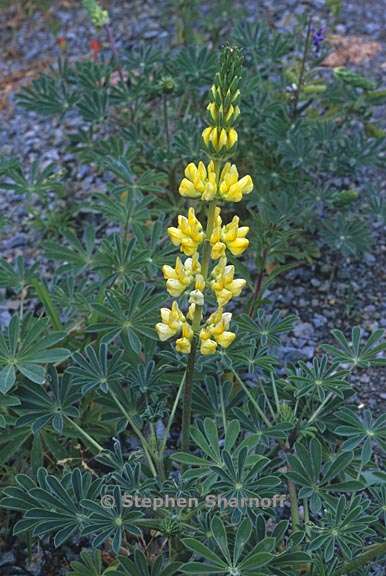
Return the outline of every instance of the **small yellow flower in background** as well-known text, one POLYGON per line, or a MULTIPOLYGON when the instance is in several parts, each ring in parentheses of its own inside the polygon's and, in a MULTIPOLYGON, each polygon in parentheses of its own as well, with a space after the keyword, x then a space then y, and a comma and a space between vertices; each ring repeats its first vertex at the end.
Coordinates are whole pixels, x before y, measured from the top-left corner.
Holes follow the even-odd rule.
POLYGON ((219 306, 223 306, 229 302, 234 297, 238 297, 246 284, 246 280, 242 279, 234 279, 235 269, 233 265, 227 265, 226 257, 222 257, 219 262, 213 270, 211 275, 215 278, 211 282, 211 287, 216 296, 219 306))
POLYGON ((199 245, 203 242, 205 235, 202 229, 202 225, 195 216, 194 208, 189 208, 188 214, 188 218, 181 215, 178 216, 178 228, 172 227, 168 227, 168 233, 171 241, 175 246, 179 246, 181 251, 185 253, 186 255, 191 256, 196 252, 199 245))
POLYGON ((162 322, 156 324, 156 330, 160 340, 164 341, 174 336, 179 333, 182 328, 182 326, 185 321, 185 317, 179 308, 178 304, 175 300, 172 305, 172 309, 165 308, 161 308, 161 318, 162 322))

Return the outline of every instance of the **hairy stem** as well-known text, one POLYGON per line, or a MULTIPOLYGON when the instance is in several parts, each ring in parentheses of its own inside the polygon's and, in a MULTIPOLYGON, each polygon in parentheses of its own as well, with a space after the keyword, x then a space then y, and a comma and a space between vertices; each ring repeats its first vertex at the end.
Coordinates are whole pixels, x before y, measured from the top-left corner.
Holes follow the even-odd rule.
POLYGON ((253 317, 254 313, 255 313, 256 305, 260 295, 263 279, 264 279, 265 271, 266 270, 262 269, 259 274, 256 280, 255 287, 248 313, 249 317, 253 317))
POLYGON ((124 78, 119 56, 116 46, 114 37, 112 29, 109 23, 108 25, 107 23, 106 28, 107 33, 109 40, 110 46, 117 68, 119 76, 121 82, 124 83, 124 78))
POLYGON ((98 453, 103 452, 105 449, 82 428, 74 421, 70 418, 66 416, 66 419, 81 436, 90 444, 96 449, 98 453))
POLYGON ((343 576, 357 570, 371 561, 380 556, 386 554, 386 541, 370 546, 361 555, 354 559, 344 564, 335 572, 335 576, 343 576))
POLYGON ((141 431, 136 425, 132 418, 128 412, 122 404, 114 392, 110 388, 109 392, 111 396, 135 433, 139 439, 149 464, 149 466, 154 477, 157 477, 157 471, 153 461, 154 454, 152 449, 144 436, 141 431))
POLYGON ((162 100, 163 104, 163 112, 164 128, 166 140, 167 150, 168 156, 170 153, 170 137, 169 126, 168 107, 167 98, 166 94, 163 94, 162 100))
POLYGON ((301 93, 303 88, 306 65, 310 44, 311 36, 311 31, 312 19, 310 16, 307 23, 306 36, 302 59, 300 67, 299 77, 294 100, 293 109, 293 116, 296 117, 299 111, 298 109, 298 105, 301 93))
POLYGON ((334 395, 333 391, 332 393, 331 391, 326 397, 325 399, 319 406, 311 416, 308 421, 308 424, 310 424, 317 418, 324 408, 328 402, 334 395))
POLYGON ((231 369, 231 370, 237 381, 243 389, 246 394, 253 405, 265 424, 268 426, 266 427, 271 427, 271 423, 260 407, 248 388, 245 384, 241 379, 237 372, 232 368, 231 369))
POLYGON ((168 421, 163 438, 161 446, 159 450, 159 458, 161 458, 166 448, 167 442, 169 435, 175 416, 178 405, 184 388, 186 377, 186 371, 180 384, 168 421))

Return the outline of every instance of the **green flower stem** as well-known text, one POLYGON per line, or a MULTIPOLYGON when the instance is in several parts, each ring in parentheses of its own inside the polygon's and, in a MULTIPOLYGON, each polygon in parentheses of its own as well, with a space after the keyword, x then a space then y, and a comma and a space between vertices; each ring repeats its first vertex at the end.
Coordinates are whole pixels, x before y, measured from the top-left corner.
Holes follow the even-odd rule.
POLYGON ((157 477, 157 471, 152 458, 156 459, 156 456, 153 451, 146 439, 139 428, 137 426, 130 415, 120 401, 114 392, 110 388, 109 392, 111 396, 135 433, 138 437, 141 443, 149 464, 149 466, 154 477, 157 477))
POLYGON ((164 129, 165 133, 167 149, 168 157, 170 154, 170 140, 169 123, 168 110, 168 106, 167 97, 164 93, 162 99, 163 111, 164 129))
POLYGON ((358 570, 360 568, 376 558, 385 554, 386 554, 386 541, 368 547, 361 555, 354 559, 346 563, 335 571, 335 576, 345 576, 345 575, 358 570))
POLYGON ((102 446, 94 439, 82 428, 74 421, 70 418, 66 416, 65 415, 66 420, 71 424, 84 439, 96 449, 98 453, 105 451, 105 448, 102 446))
POLYGON ((178 405, 184 388, 186 376, 186 371, 180 384, 168 421, 163 438, 161 446, 159 450, 159 456, 161 459, 165 450, 171 427, 173 423, 178 405))
POLYGON ((288 479, 287 482, 289 492, 291 509, 292 530, 295 531, 299 524, 300 523, 299 518, 299 511, 297 493, 295 485, 292 481, 288 479))
POLYGON ((107 33, 110 45, 111 50, 116 64, 120 80, 123 85, 125 82, 122 67, 119 56, 116 46, 113 32, 110 24, 106 24, 105 28, 107 33))
MULTIPOLYGON (((186 368, 185 379, 183 405, 182 428, 182 436, 181 447, 183 451, 189 450, 191 416, 192 410, 192 396, 194 369, 198 345, 199 332, 202 314, 202 306, 196 305, 192 323, 192 328, 194 334, 186 368)), ((202 253, 201 272, 205 282, 208 276, 210 257, 210 239, 213 229, 215 221, 216 201, 212 200, 209 205, 206 230, 206 236, 202 253)), ((220 171, 216 166, 217 173, 220 171)))
POLYGON ((310 16, 308 19, 306 30, 306 36, 302 58, 300 68, 298 83, 295 94, 295 97, 293 105, 293 116, 296 117, 298 113, 298 106, 300 97, 304 86, 304 82, 306 67, 307 60, 311 41, 312 19, 310 16))
POLYGON ((245 384, 241 379, 237 372, 235 371, 233 367, 232 366, 231 370, 237 381, 243 389, 246 394, 253 405, 264 422, 267 426, 267 427, 271 427, 272 425, 271 423, 258 404, 246 385, 245 384))
MULTIPOLYGON (((291 505, 291 510, 292 526, 294 530, 299 524, 299 511, 297 493, 294 483, 290 480, 287 481, 291 505)), ((237 381, 240 385, 244 391, 262 419, 268 428, 269 427, 273 426, 258 404, 249 390, 235 370, 232 367, 231 370, 237 381)))
POLYGON ((324 408, 330 399, 334 396, 334 392, 330 392, 319 406, 311 416, 308 421, 308 424, 310 424, 317 418, 324 408))

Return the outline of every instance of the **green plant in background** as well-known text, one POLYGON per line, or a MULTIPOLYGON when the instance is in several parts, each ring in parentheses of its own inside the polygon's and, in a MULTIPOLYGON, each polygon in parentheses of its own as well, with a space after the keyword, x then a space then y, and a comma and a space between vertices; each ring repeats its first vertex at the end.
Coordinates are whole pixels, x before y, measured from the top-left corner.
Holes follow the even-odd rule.
MULTIPOLYGON (((110 176, 105 190, 83 205, 89 210, 89 221, 83 230, 63 229, 63 243, 51 238, 43 243, 48 258, 59 263, 49 284, 43 283, 36 266, 29 269, 22 258, 0 264, 0 287, 7 290, 17 312, 0 338, 0 461, 9 485, 3 491, 2 506, 16 537, 64 548, 80 538, 86 547, 69 570, 69 576, 169 576, 180 574, 278 576, 371 574, 371 562, 386 554, 383 501, 385 480, 382 459, 386 445, 386 421, 356 407, 351 376, 363 370, 385 365, 383 333, 377 330, 366 338, 357 326, 349 338, 336 329, 334 339, 312 362, 283 366, 279 355, 281 335, 292 330, 296 317, 254 310, 262 292, 249 301, 240 294, 250 271, 237 257, 257 251, 262 288, 277 274, 276 261, 288 267, 286 256, 303 258, 301 238, 306 232, 294 187, 313 205, 307 191, 314 175, 299 160, 304 137, 325 131, 329 137, 341 128, 299 116, 293 125, 293 101, 288 102, 285 92, 266 80, 270 64, 263 69, 256 51, 241 80, 239 49, 225 47, 207 105, 193 81, 216 67, 216 58, 203 48, 182 50, 170 64, 175 100, 168 99, 169 137, 164 133, 165 117, 156 116, 165 94, 152 80, 166 77, 157 52, 144 47, 129 56, 130 83, 109 84, 110 65, 85 62, 37 82, 21 96, 28 108, 49 100, 46 93, 60 95, 56 105, 77 107, 86 125, 71 142, 82 158, 110 176), (208 126, 189 133, 196 120, 189 115, 207 106, 208 126), (188 163, 177 190, 164 188, 178 173, 181 159, 188 163), (166 309, 164 287, 157 275, 161 266, 173 304, 166 309), (99 137, 106 120, 120 129, 119 134, 99 137), (177 258, 163 235, 167 226, 171 242, 185 255, 177 258), (182 76, 192 84, 189 93, 180 89, 182 76), (179 213, 185 201, 192 202, 187 217, 179 213), (229 207, 236 205, 239 215, 229 214, 229 207), (297 247, 295 255, 287 246, 293 241, 297 247), (139 65, 144 74, 139 80, 135 72, 139 65), (238 154, 238 168, 229 160, 238 154), (239 102, 244 103, 238 126, 239 102), (148 501, 136 506, 135 497, 148 501), (180 505, 167 505, 174 497, 180 505)), ((20 168, 5 162, 6 186, 27 195, 28 190, 51 189, 50 176, 34 171, 34 178, 25 178, 20 168)), ((275 69, 287 42, 272 44, 266 30, 256 44, 275 69)), ((326 145, 320 153, 305 147, 301 153, 324 165, 328 151, 326 145)))
MULTIPOLYGON (((243 205, 240 216, 250 231, 250 257, 254 257, 254 274, 243 273, 254 293, 248 306, 252 315, 264 297, 265 292, 288 268, 315 261, 325 246, 345 258, 358 256, 369 248, 371 241, 368 223, 375 213, 377 218, 383 215, 383 202, 377 191, 361 190, 360 183, 363 167, 384 169, 384 136, 373 121, 377 106, 385 101, 384 91, 374 82, 348 69, 330 71, 321 66, 327 51, 322 32, 318 31, 315 17, 309 16, 300 22, 296 35, 276 31, 264 23, 237 22, 231 31, 224 25, 218 39, 231 37, 242 49, 247 73, 241 81, 241 103, 244 113, 235 160, 241 173, 251 175, 255 186, 243 205)), ((98 193, 98 201, 87 200, 89 210, 113 214, 114 222, 135 218, 133 211, 142 204, 143 190, 156 191, 148 215, 163 212, 171 220, 179 212, 180 202, 176 194, 182 162, 198 163, 202 156, 200 139, 194 119, 205 104, 205 93, 214 73, 215 59, 213 51, 205 46, 193 45, 171 48, 164 45, 138 44, 119 56, 109 37, 111 59, 104 57, 93 62, 61 63, 57 71, 41 77, 19 94, 21 106, 48 116, 77 113, 82 127, 69 135, 71 148, 82 163, 91 164, 100 174, 110 174, 108 189, 98 193)), ((85 203, 75 204, 65 196, 63 203, 68 206, 68 228, 85 203)), ((208 39, 207 20, 197 8, 197 28, 204 32, 198 39, 208 39)), ((45 210, 39 218, 51 218, 47 225, 50 233, 57 228, 53 210, 45 210)), ((5 186, 20 191, 20 183, 11 175, 5 186)), ((92 3, 89 15, 105 13, 98 4, 92 3)), ((111 34, 111 22, 103 26, 111 34)))

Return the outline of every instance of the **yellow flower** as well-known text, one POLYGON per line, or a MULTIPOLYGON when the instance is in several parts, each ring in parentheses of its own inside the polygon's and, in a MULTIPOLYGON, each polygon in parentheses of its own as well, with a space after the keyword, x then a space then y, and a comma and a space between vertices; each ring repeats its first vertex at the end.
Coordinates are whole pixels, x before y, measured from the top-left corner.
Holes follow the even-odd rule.
POLYGON ((188 218, 181 215, 178 216, 178 227, 168 227, 168 233, 171 241, 175 246, 179 246, 181 251, 185 253, 186 255, 191 256, 196 252, 198 247, 203 241, 205 236, 200 223, 196 217, 195 212, 193 208, 189 208, 188 214, 188 218))
POLYGON ((253 188, 253 183, 252 178, 248 175, 239 180, 239 176, 237 168, 234 164, 227 162, 224 167, 221 173, 219 191, 221 197, 227 201, 239 202, 245 194, 249 194, 253 188))
POLYGON ((156 329, 158 336, 161 341, 164 341, 174 336, 179 333, 185 320, 184 315, 179 308, 177 302, 173 302, 171 310, 167 308, 161 308, 161 320, 163 321, 156 324, 156 329))
POLYGON ((231 222, 222 228, 221 235, 222 240, 230 251, 234 256, 239 256, 247 249, 249 245, 249 240, 245 237, 249 231, 249 227, 245 226, 239 228, 239 217, 235 215, 231 222))
POLYGON ((236 334, 228 330, 231 321, 232 315, 231 313, 223 313, 221 307, 208 318, 207 325, 200 331, 201 351, 204 355, 207 355, 215 353, 217 349, 217 344, 226 349, 234 341, 236 334))
POLYGON ((185 170, 185 177, 181 182, 179 189, 180 195, 186 197, 197 198, 201 197, 203 200, 208 201, 212 200, 216 194, 217 190, 216 181, 216 175, 213 161, 210 162, 207 169, 202 161, 200 161, 197 167, 194 163, 189 163, 185 170))
POLYGON ((193 338, 193 331, 190 325, 185 321, 182 327, 182 337, 176 341, 176 350, 179 352, 189 354, 191 350, 191 342, 193 338))
POLYGON ((222 229, 222 220, 220 215, 221 211, 220 207, 216 207, 214 222, 212 233, 210 237, 211 251, 211 258, 215 260, 225 255, 225 251, 226 247, 224 243, 221 241, 222 229))
POLYGON ((245 279, 234 279, 235 270, 233 265, 227 265, 226 257, 222 257, 219 262, 213 270, 211 275, 215 278, 211 282, 211 287, 216 296, 219 306, 223 306, 230 301, 232 297, 239 296, 246 284, 245 279))
POLYGON ((211 355, 215 353, 217 348, 217 342, 211 339, 206 339, 208 340, 202 340, 201 343, 200 350, 203 355, 211 355))
POLYGON ((203 130, 202 137, 206 146, 212 145, 215 151, 220 151, 224 148, 231 149, 236 143, 238 139, 237 131, 233 128, 228 129, 224 128, 220 129, 216 127, 210 126, 203 130))
POLYGON ((179 257, 177 256, 175 268, 165 264, 162 269, 164 277, 166 281, 166 286, 168 293, 172 296, 176 297, 180 296, 191 283, 193 279, 192 266, 192 258, 187 258, 183 265, 179 257))
POLYGON ((231 222, 223 227, 222 226, 222 220, 220 214, 220 208, 216 208, 215 221, 212 233, 210 237, 211 249, 211 258, 215 260, 225 255, 226 248, 228 248, 234 256, 239 256, 246 250, 249 244, 249 240, 245 238, 249 230, 249 227, 239 227, 239 217, 235 216, 231 222))

